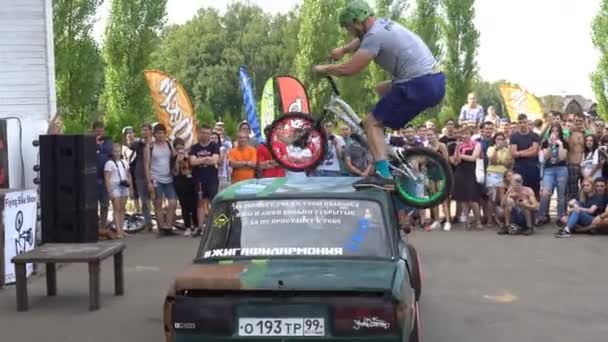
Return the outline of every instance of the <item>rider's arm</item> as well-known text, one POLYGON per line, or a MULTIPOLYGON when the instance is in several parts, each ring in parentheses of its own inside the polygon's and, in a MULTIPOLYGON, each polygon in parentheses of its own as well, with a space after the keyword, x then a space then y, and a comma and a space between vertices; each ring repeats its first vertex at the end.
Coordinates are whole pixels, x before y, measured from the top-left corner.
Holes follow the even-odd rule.
POLYGON ((344 52, 345 54, 348 53, 352 53, 358 50, 360 46, 361 42, 358 38, 356 38, 349 43, 345 45, 341 48, 344 52))
POLYGON ((374 56, 365 50, 359 49, 353 56, 350 61, 342 64, 332 64, 324 66, 325 73, 336 76, 350 76, 355 75, 359 73, 369 65, 372 60, 373 60, 374 56))

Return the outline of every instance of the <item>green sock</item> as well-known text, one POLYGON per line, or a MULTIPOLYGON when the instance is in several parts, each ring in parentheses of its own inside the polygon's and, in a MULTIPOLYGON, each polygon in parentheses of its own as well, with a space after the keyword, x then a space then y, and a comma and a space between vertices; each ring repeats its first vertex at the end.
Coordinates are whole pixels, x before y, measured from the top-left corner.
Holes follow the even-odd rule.
POLYGON ((388 160, 379 160, 375 162, 375 165, 376 169, 380 175, 386 178, 390 178, 390 173, 388 160))

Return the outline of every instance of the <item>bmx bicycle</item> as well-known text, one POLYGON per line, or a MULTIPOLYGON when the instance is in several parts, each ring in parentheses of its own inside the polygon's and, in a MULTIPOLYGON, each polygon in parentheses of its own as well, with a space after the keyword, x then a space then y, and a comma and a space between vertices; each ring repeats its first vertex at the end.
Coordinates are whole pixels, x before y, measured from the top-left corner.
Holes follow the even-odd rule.
MULTIPOLYGON (((346 102, 340 98, 340 93, 334 79, 330 76, 325 76, 330 84, 332 92, 329 102, 325 105, 323 113, 316 119, 311 115, 299 112, 289 112, 274 120, 271 126, 271 133, 266 144, 273 158, 281 167, 294 172, 310 171, 317 167, 325 157, 327 149, 328 138, 324 132, 322 126, 325 121, 333 115, 349 126, 356 139, 364 148, 368 147, 360 119, 346 102)), ((425 148, 398 148, 387 145, 387 152, 389 159, 389 167, 395 181, 395 191, 403 202, 409 207, 421 209, 431 208, 443 202, 449 196, 453 182, 453 177, 450 166, 444 158, 435 151, 425 148)))

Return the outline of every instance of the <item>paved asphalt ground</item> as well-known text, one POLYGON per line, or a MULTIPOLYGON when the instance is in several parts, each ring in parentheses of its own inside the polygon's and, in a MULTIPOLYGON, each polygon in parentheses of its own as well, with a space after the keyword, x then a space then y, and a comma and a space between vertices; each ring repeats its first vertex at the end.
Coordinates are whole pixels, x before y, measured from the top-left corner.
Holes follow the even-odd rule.
MULTIPOLYGON (((456 226, 452 232, 416 232, 411 238, 423 258, 424 274, 422 301, 423 342, 495 342, 510 341, 537 342, 567 342, 608 341, 608 237, 576 237, 560 240, 552 236, 553 230, 548 228, 531 237, 498 237, 493 231, 477 232, 463 232, 456 226)), ((198 244, 195 240, 177 237, 159 239, 149 233, 129 237, 125 258, 126 296, 113 297, 112 259, 102 264, 102 289, 101 309, 96 312, 88 312, 88 279, 86 265, 69 265, 58 270, 58 297, 46 298, 44 277, 33 277, 29 283, 30 312, 16 313, 14 286, 0 289, 0 341, 97 342, 162 341, 161 310, 163 296, 175 272, 189 263, 198 244)))

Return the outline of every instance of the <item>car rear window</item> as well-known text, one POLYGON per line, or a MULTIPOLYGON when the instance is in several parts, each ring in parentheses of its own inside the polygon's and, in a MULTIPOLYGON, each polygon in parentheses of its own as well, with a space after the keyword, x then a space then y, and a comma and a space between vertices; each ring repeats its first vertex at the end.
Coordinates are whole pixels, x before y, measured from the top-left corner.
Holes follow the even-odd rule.
POLYGON ((220 203, 213 208, 209 227, 196 259, 222 259, 270 257, 308 257, 312 256, 333 257, 390 257, 391 254, 385 224, 380 205, 372 201, 337 199, 291 199, 287 200, 251 200, 220 203))

